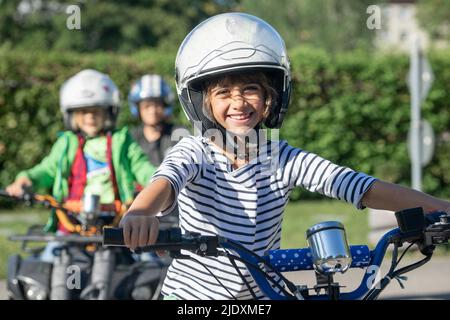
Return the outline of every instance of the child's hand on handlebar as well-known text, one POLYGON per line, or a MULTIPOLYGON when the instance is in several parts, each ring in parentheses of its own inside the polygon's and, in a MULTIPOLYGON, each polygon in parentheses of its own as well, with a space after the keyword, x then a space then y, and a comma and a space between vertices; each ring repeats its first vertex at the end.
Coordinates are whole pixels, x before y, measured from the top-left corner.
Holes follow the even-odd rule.
POLYGON ((6 187, 6 192, 10 195, 16 197, 22 197, 24 193, 24 187, 30 187, 32 186, 32 182, 29 178, 25 177, 21 177, 17 179, 13 182, 13 183, 6 187))
POLYGON ((123 228, 124 242, 127 247, 133 250, 138 247, 142 247, 154 244, 157 240, 159 229, 159 221, 156 217, 145 214, 130 211, 124 215, 119 224, 119 227, 123 228))

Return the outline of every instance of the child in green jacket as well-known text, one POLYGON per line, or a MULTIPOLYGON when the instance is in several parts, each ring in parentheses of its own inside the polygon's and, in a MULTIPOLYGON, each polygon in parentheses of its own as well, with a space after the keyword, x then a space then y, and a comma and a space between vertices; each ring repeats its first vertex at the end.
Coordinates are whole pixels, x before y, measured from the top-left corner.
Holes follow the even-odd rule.
MULTIPOLYGON (((59 201, 76 200, 81 200, 83 194, 94 194, 99 195, 101 204, 112 204, 118 201, 122 203, 130 203, 133 199, 135 182, 145 186, 156 169, 150 163, 140 147, 131 137, 127 128, 115 129, 115 123, 120 107, 119 92, 117 87, 107 75, 91 69, 87 69, 78 73, 66 81, 63 85, 60 92, 60 107, 68 131, 62 133, 52 148, 50 154, 34 167, 19 173, 14 182, 6 188, 8 193, 15 196, 21 196, 23 192, 23 187, 28 186, 35 188, 51 188, 53 196, 59 201)), ((46 231, 55 231, 57 227, 56 215, 52 215, 46 227, 46 231)))

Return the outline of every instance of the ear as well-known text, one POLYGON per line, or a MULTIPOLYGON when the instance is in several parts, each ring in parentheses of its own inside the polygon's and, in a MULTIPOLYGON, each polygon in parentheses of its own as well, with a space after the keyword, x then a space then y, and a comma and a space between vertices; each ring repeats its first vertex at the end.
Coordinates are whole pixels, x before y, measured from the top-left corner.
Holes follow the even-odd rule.
POLYGON ((79 129, 77 121, 78 116, 77 116, 76 112, 72 111, 70 111, 68 115, 68 122, 70 127, 69 129, 73 131, 78 131, 79 129))
POLYGON ((266 103, 265 108, 263 115, 264 115, 264 121, 267 118, 270 113, 271 106, 271 102, 270 101, 266 103))

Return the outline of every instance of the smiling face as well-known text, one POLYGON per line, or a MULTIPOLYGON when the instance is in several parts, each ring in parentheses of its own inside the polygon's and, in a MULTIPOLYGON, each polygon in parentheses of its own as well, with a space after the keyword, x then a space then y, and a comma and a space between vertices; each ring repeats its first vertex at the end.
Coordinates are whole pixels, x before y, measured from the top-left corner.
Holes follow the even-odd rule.
POLYGON ((103 129, 106 118, 105 110, 101 108, 97 107, 87 107, 82 109, 73 111, 73 119, 76 128, 80 130, 90 137, 94 137, 98 135, 103 129))
POLYGON ((207 110, 212 116, 217 123, 227 130, 235 134, 240 135, 247 134, 250 130, 254 128, 267 117, 273 94, 271 94, 270 88, 264 75, 258 73, 254 75, 243 75, 226 76, 209 84, 205 101, 207 110))

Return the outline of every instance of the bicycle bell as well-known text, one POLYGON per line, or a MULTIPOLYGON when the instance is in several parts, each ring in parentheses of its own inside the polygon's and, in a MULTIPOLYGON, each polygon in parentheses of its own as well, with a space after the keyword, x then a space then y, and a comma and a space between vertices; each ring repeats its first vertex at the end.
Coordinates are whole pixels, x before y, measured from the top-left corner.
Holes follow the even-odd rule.
POLYGON ((343 273, 350 267, 352 260, 346 237, 344 226, 340 222, 334 221, 327 221, 315 225, 308 229, 306 233, 308 244, 311 252, 313 264, 316 271, 323 274, 329 274, 339 272, 343 273))

